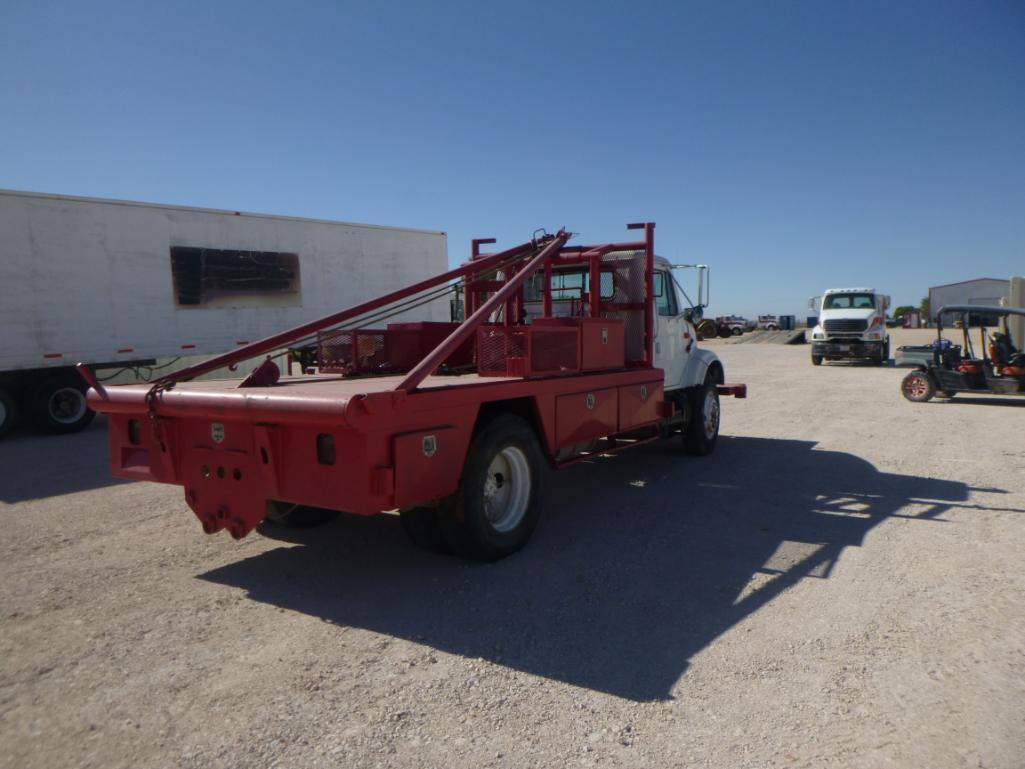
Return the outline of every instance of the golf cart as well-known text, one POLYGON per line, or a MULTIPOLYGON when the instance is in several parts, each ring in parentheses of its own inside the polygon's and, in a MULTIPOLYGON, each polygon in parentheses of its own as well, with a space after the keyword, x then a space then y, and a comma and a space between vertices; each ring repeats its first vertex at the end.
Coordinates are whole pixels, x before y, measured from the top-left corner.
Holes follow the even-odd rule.
POLYGON ((1014 345, 1015 340, 1021 346, 1023 339, 1012 340, 1007 329, 1007 318, 1012 315, 1025 317, 1025 308, 969 305, 951 305, 942 307, 937 315, 937 339, 931 346, 923 346, 920 350, 931 352, 931 358, 905 376, 901 384, 901 391, 905 398, 914 402, 926 402, 935 395, 949 398, 958 393, 1025 395, 1025 350, 1014 345), (962 345, 955 345, 942 337, 944 315, 954 315, 954 326, 960 326, 963 338, 962 345), (977 357, 971 341, 972 320, 979 327, 980 357, 977 357), (986 319, 1000 318, 997 329, 987 336, 986 319))

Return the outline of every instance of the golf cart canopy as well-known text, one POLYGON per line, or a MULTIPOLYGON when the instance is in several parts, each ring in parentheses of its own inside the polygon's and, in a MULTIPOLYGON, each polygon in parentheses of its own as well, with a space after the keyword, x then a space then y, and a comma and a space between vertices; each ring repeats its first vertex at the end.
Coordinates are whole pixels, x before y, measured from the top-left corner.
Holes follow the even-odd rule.
POLYGON ((976 305, 946 305, 939 309, 936 316, 938 326, 942 328, 942 316, 947 313, 969 313, 982 316, 998 316, 1015 315, 1025 317, 1025 308, 998 306, 976 305))

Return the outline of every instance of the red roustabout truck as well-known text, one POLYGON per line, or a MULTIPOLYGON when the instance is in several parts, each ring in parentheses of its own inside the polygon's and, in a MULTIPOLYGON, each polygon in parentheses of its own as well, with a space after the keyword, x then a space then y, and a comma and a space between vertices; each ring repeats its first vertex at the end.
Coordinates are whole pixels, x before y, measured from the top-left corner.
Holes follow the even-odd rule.
POLYGON ((613 452, 677 434, 687 452, 704 455, 714 449, 720 425, 719 394, 746 396, 745 385, 725 385, 722 365, 713 353, 697 348, 695 327, 702 307, 685 307, 669 263, 654 254, 654 223, 628 225, 643 232, 642 240, 598 245, 568 246, 569 233, 545 234, 497 254, 478 253, 485 240, 474 240, 471 260, 458 268, 387 295, 230 352, 151 383, 103 387, 83 366, 91 408, 109 415, 109 459, 115 476, 182 485, 188 504, 209 534, 225 528, 235 539, 247 535, 263 518, 296 525, 327 510, 366 514, 399 509, 406 530, 418 544, 490 561, 516 552, 531 536, 542 510, 544 465, 563 466, 595 451, 613 452), (316 348, 316 372, 283 377, 270 359, 243 380, 192 381, 199 375, 252 358, 305 345, 316 348), (454 280, 464 299, 466 319, 459 323, 383 323, 389 317, 451 294, 454 280))

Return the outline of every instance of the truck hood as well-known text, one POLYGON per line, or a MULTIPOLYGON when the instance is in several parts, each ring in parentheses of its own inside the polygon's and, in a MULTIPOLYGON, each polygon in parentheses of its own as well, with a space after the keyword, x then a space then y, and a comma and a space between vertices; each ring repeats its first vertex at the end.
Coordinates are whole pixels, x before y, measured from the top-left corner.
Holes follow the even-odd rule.
POLYGON ((823 320, 833 319, 863 319, 870 320, 872 317, 883 314, 876 308, 841 308, 835 309, 823 310, 820 315, 820 325, 823 320))

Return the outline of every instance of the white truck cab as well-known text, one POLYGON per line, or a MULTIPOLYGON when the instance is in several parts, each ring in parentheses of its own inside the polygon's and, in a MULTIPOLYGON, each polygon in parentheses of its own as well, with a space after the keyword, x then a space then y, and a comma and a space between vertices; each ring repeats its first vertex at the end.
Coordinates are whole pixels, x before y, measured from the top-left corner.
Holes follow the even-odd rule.
POLYGON ((890 297, 870 288, 834 288, 825 290, 822 296, 809 299, 809 307, 818 312, 818 322, 811 333, 811 360, 813 365, 820 365, 823 360, 858 359, 869 359, 882 366, 890 359, 890 339, 885 323, 890 297))
POLYGON ((701 319, 701 313, 707 299, 707 268, 702 265, 673 265, 661 257, 655 257, 654 291, 656 306, 654 337, 654 365, 665 370, 665 391, 703 385, 710 374, 718 385, 723 381, 722 366, 714 352, 698 346, 695 326, 701 319), (693 305, 673 275, 673 269, 698 268, 698 303, 693 305))

